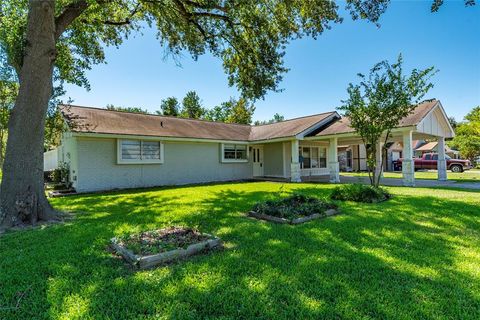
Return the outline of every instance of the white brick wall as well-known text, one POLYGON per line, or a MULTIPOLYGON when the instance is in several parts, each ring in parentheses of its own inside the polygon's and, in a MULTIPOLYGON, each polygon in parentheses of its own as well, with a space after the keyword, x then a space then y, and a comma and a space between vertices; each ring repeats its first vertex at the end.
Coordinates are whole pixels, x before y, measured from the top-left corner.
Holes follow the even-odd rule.
POLYGON ((116 139, 87 138, 77 138, 78 166, 76 189, 80 192, 115 189, 116 188, 130 188, 207 182, 246 179, 252 178, 252 167, 251 162, 245 163, 220 163, 220 143, 198 143, 164 142, 164 164, 117 164, 116 139))

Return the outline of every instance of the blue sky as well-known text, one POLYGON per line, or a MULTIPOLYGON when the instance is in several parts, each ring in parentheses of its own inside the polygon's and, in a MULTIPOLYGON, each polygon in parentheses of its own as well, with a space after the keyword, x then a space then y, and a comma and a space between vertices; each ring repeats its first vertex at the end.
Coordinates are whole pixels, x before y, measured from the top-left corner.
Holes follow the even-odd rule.
MULTIPOLYGON (((480 5, 465 8, 462 1, 447 1, 438 13, 430 13, 430 1, 393 1, 380 21, 381 27, 362 21, 353 21, 347 16, 342 24, 335 25, 316 40, 309 38, 293 41, 288 47, 284 62, 290 70, 279 87, 285 90, 279 93, 270 92, 264 99, 257 102, 254 120, 270 119, 277 112, 288 118, 334 110, 346 96, 346 88, 349 82, 357 82, 357 72, 367 72, 372 65, 384 59, 394 61, 399 53, 403 54, 406 70, 434 66, 440 71, 433 79, 435 86, 429 93, 427 97, 440 99, 448 114, 459 120, 475 106, 480 104, 480 5)), ((106 48, 107 64, 95 66, 88 74, 92 89, 88 93, 85 89, 68 85, 66 97, 72 98, 75 104, 102 107, 111 104, 122 106, 138 106, 153 112, 159 109, 160 101, 170 95, 181 99, 188 90, 196 90, 206 107, 212 107, 232 96, 238 96, 236 89, 228 87, 227 78, 223 71, 221 61, 208 55, 202 56, 195 62, 187 55, 175 60, 165 56, 165 51, 155 38, 155 30, 144 30, 143 36, 139 35, 126 41, 119 49, 106 48)))

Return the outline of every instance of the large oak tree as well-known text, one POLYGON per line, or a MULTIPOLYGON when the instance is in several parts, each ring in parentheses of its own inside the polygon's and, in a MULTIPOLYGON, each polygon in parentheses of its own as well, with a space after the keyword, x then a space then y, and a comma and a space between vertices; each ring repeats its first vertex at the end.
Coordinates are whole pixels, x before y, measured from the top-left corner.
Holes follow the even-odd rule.
MULTIPOLYGON (((19 80, 19 93, 9 121, 9 131, 0 192, 0 229, 54 218, 56 213, 46 199, 43 189, 43 142, 46 111, 53 91, 52 82, 58 80, 89 87, 85 72, 94 65, 104 62, 104 46, 119 46, 126 37, 148 25, 156 27, 159 41, 174 54, 189 52, 194 58, 207 52, 221 59, 230 84, 238 87, 245 98, 260 98, 269 90, 276 90, 286 69, 283 65, 284 50, 289 40, 307 35, 316 37, 333 24, 341 21, 336 3, 332 1, 316 0, 294 0, 290 1, 268 0, 89 0, 0 0, 0 48, 7 55, 9 65, 15 69, 19 80)), ((367 19, 376 22, 387 6, 389 0, 346 0, 347 8, 355 18, 367 19)))

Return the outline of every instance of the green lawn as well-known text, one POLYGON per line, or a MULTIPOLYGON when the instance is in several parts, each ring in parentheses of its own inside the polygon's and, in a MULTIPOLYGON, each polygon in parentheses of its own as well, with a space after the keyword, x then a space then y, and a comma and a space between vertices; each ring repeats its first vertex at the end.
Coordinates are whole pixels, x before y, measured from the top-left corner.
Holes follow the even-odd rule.
MULTIPOLYGON (((60 198, 52 201, 57 208, 79 213, 76 219, 64 225, 6 234, 0 237, 0 319, 120 319, 124 318, 201 319, 314 319, 329 318, 372 319, 480 319, 480 195, 475 191, 417 188, 387 188, 395 195, 392 200, 378 204, 341 203, 341 215, 296 226, 278 225, 246 218, 243 214, 257 201, 278 195, 281 184, 261 182, 158 189, 60 198), (105 251, 110 238, 124 233, 163 227, 171 224, 197 227, 224 239, 227 249, 154 270, 138 272, 129 271, 122 261, 105 251)), ((329 195, 332 185, 285 184, 285 189, 322 197, 329 195)))
MULTIPOLYGON (((448 179, 457 181, 462 182, 480 182, 480 169, 474 169, 472 170, 465 171, 461 173, 454 173, 450 171, 447 171, 447 175, 448 179)), ((435 180, 438 176, 436 171, 415 171, 415 179, 431 179, 435 180)), ((384 172, 384 177, 389 178, 397 178, 402 179, 402 172, 384 172)), ((354 176, 365 177, 369 175, 365 172, 341 172, 341 175, 350 176, 354 176)))

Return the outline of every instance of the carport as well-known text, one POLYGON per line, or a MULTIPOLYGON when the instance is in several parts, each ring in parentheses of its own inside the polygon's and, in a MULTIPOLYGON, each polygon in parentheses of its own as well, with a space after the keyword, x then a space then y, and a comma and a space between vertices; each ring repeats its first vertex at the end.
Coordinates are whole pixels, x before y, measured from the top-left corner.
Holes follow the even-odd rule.
MULTIPOLYGON (((412 141, 421 139, 438 142, 438 180, 443 181, 447 181, 447 170, 445 154, 445 139, 454 137, 454 132, 442 105, 439 100, 430 100, 422 103, 417 106, 412 113, 401 121, 398 127, 393 130, 389 142, 401 141, 403 145, 402 181, 404 186, 415 186, 414 165, 414 153, 412 141)), ((340 183, 338 155, 337 152, 339 145, 358 145, 363 144, 361 139, 350 126, 349 118, 343 117, 329 126, 313 134, 304 138, 305 141, 320 142, 328 146, 327 156, 329 176, 329 181, 333 183, 340 183)), ((383 144, 379 144, 377 155, 376 154, 377 163, 380 164, 382 154, 381 152, 383 144)))

